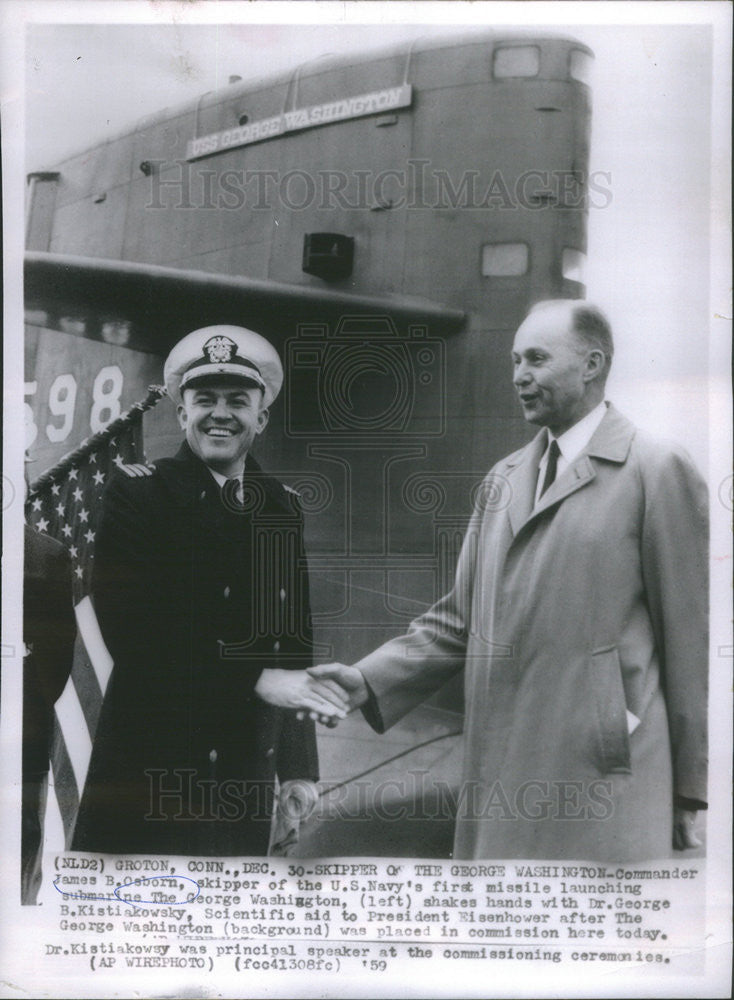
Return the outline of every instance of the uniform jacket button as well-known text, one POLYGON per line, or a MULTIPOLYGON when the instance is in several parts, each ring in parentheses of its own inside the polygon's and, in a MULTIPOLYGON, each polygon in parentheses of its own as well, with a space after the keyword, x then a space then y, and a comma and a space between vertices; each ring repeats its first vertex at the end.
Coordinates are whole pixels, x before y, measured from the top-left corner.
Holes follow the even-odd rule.
POLYGON ((273 649, 275 653, 279 652, 280 648, 280 641, 276 640, 273 645, 273 649))
POLYGON ((269 758, 273 757, 273 756, 275 752, 273 746, 266 751, 265 757, 269 758))
POLYGON ((229 598, 231 591, 229 586, 225 586, 223 593, 225 598, 229 598))
POLYGON ((218 755, 216 749, 212 749, 209 753, 209 759, 211 763, 215 763, 218 759, 218 755))
POLYGON ((281 601, 285 601, 286 597, 286 593, 285 589, 281 588, 279 593, 280 599, 281 601))

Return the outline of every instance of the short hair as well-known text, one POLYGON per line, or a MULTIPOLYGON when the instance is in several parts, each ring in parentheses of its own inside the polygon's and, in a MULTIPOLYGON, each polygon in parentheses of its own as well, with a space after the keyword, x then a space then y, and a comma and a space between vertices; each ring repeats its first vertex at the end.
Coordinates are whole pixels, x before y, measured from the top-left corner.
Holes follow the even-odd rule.
POLYGON ((571 322, 571 330, 577 337, 584 347, 597 349, 602 351, 605 357, 605 365, 602 378, 606 379, 610 369, 614 352, 614 347, 611 326, 606 316, 600 308, 590 302, 566 299, 554 299, 537 302, 531 309, 530 314, 545 308, 565 305, 569 307, 571 322))
POLYGON ((601 350, 605 356, 605 377, 608 373, 613 359, 614 347, 611 326, 605 314, 596 306, 590 303, 580 303, 572 308, 572 331, 589 347, 601 350))

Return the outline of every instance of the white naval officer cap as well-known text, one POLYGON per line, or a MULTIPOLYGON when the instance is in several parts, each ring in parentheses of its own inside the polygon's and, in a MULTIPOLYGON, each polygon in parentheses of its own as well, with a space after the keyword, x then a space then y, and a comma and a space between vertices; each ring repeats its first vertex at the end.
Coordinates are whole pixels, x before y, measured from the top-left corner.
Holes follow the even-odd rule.
POLYGON ((263 406, 268 407, 277 396, 282 386, 283 372, 279 356, 272 344, 259 334, 246 328, 227 325, 215 325, 196 330, 186 336, 175 345, 169 354, 164 366, 164 380, 169 397, 176 403, 181 402, 181 390, 202 378, 220 375, 241 379, 248 384, 261 388, 263 392, 263 406))

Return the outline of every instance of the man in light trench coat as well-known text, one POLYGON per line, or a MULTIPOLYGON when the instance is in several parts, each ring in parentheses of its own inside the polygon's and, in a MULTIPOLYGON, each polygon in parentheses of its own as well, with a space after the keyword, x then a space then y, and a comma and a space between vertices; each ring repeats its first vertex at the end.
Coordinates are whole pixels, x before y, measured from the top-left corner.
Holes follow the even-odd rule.
POLYGON ((693 828, 697 810, 706 808, 707 570, 707 497, 705 485, 686 454, 677 446, 649 439, 603 398, 613 350, 610 326, 601 312, 589 303, 557 300, 538 304, 518 329, 512 350, 513 378, 525 419, 542 429, 528 445, 498 463, 486 478, 462 548, 453 589, 411 624, 407 634, 390 641, 355 665, 328 664, 311 669, 313 676, 338 682, 376 730, 383 732, 461 669, 465 675, 466 748, 454 843, 455 858, 544 858, 626 862, 664 857, 699 843, 693 828))

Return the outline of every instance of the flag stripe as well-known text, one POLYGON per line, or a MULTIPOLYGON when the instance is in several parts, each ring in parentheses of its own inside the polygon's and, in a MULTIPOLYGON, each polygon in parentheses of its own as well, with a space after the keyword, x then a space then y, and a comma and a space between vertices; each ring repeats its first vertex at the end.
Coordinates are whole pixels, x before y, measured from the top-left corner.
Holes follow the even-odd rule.
POLYGON ((101 710, 103 695, 97 677, 81 637, 78 636, 75 646, 74 661, 71 674, 71 678, 76 696, 81 706, 89 739, 93 741, 101 710))
POLYGON ((113 667, 113 660, 105 645, 90 597, 86 596, 79 603, 75 609, 79 631, 83 639, 85 648, 95 674, 101 694, 105 692, 113 667))
POLYGON ((61 726, 59 720, 55 717, 52 747, 52 762, 54 789, 62 821, 66 848, 70 846, 75 820, 79 806, 79 790, 61 726))
POLYGON ((56 714, 64 737, 65 745, 70 761, 78 790, 82 790, 85 780, 91 755, 91 741, 88 728, 84 714, 73 684, 67 683, 63 693, 56 703, 56 714))

